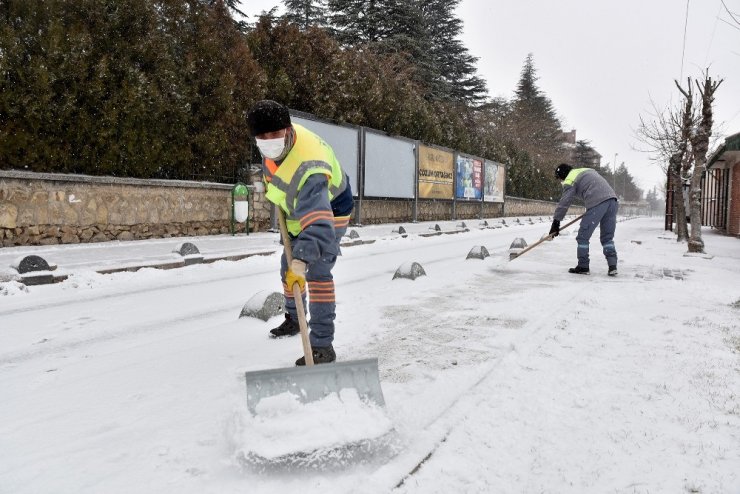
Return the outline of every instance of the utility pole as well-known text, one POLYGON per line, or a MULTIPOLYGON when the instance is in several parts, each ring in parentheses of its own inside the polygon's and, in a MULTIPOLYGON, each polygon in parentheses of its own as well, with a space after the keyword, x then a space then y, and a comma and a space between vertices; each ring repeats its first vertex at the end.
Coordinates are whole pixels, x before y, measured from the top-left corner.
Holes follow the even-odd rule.
POLYGON ((616 194, 616 167, 617 157, 618 153, 615 153, 613 164, 613 187, 616 194))
MULTIPOLYGON (((622 179, 622 197, 626 196, 626 174, 623 174, 622 179)), ((621 165, 622 167, 624 164, 624 162, 622 162, 621 165)))

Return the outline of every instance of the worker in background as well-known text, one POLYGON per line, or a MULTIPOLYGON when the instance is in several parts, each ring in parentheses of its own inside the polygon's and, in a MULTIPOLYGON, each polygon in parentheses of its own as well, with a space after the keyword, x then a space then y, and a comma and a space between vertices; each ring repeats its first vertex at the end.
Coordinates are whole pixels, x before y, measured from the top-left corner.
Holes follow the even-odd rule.
POLYGON ((577 237, 577 257, 578 261, 576 267, 568 269, 570 273, 581 274, 590 274, 589 241, 596 227, 600 227, 600 240, 604 255, 607 261, 609 276, 617 276, 617 254, 613 239, 615 233, 618 202, 615 192, 605 179, 595 170, 588 168, 574 168, 564 163, 557 166, 555 173, 556 177, 562 181, 563 190, 561 198, 556 208, 550 232, 553 238, 559 234, 560 224, 572 202, 577 198, 581 199, 585 205, 586 211, 581 221, 577 237))

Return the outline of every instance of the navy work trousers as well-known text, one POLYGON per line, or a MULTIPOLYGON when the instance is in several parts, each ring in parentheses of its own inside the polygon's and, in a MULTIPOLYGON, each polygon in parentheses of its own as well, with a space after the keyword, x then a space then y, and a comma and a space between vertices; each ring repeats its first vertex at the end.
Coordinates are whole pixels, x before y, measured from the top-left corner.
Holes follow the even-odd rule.
POLYGON ((617 252, 613 241, 616 227, 616 219, 618 208, 618 203, 617 199, 609 199, 587 210, 582 218, 576 239, 578 244, 577 248, 578 266, 584 268, 589 268, 589 241, 596 227, 600 226, 600 241, 602 246, 603 252, 609 266, 617 266, 617 252))
MULTIPOLYGON (((308 324, 310 330, 309 339, 312 347, 326 347, 331 345, 334 339, 336 310, 335 291, 332 270, 336 262, 337 255, 327 252, 316 261, 307 265, 306 279, 309 298, 308 310, 310 317, 308 324)), ((298 320, 295 300, 292 291, 285 283, 285 278, 287 270, 287 261, 284 251, 281 258, 281 275, 284 290, 286 310, 293 320, 298 320)), ((347 230, 347 226, 339 226, 335 225, 335 252, 340 253, 339 245, 342 237, 347 230)), ((306 308, 306 294, 304 290, 301 297, 306 308)))

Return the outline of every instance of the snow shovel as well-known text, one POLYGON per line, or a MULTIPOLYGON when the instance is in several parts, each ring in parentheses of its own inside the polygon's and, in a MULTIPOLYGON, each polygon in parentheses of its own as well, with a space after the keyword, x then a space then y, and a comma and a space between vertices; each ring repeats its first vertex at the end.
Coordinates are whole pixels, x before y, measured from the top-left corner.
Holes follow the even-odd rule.
MULTIPOLYGON (((517 258, 545 241, 550 240, 553 238, 552 234, 548 234, 533 244, 524 249, 509 259, 510 261, 517 258)), ((583 217, 585 213, 580 215, 560 228, 560 232, 561 231, 570 226, 578 221, 583 217)))
MULTIPOLYGON (((346 388, 354 388, 361 398, 375 402, 378 406, 384 406, 385 402, 380 384, 377 358, 314 365, 312 349, 310 343, 306 318, 300 287, 296 282, 291 288, 295 299, 302 342, 306 365, 293 367, 246 372, 247 406, 250 412, 256 416, 256 406, 262 399, 288 392, 297 396, 302 403, 317 401, 332 393, 337 393, 346 388)), ((284 214, 281 208, 277 208, 279 213, 280 230, 288 265, 292 262, 292 251, 285 220, 284 214)))

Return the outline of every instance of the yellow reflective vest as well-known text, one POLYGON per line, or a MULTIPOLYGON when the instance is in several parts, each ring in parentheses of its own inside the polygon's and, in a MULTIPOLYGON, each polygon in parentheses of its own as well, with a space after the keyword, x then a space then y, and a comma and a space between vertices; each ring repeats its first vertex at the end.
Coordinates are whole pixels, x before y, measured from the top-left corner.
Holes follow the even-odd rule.
POLYGON ((329 201, 344 191, 347 186, 346 175, 343 171, 331 147, 317 135, 300 125, 294 123, 295 140, 293 146, 286 157, 279 165, 272 160, 268 159, 263 159, 263 176, 266 186, 266 198, 283 209, 286 215, 286 226, 291 235, 296 236, 302 231, 299 219, 294 217, 294 213, 299 192, 309 176, 320 173, 325 174, 329 181, 329 201))

